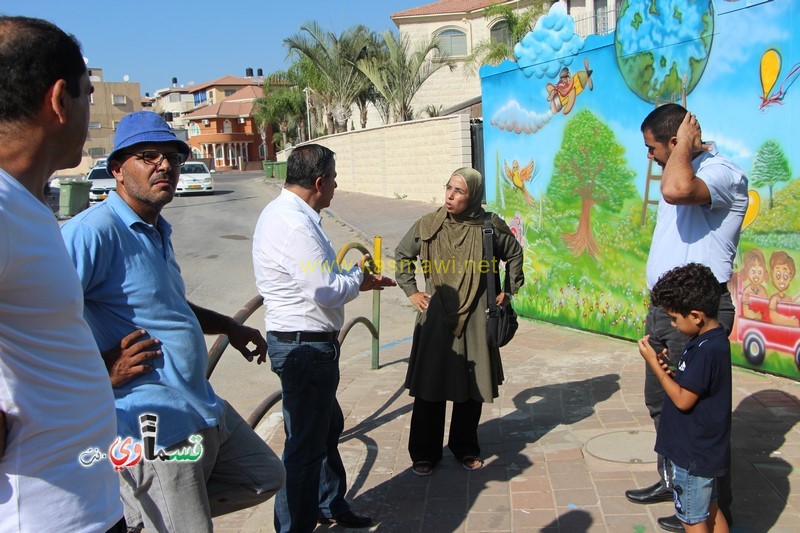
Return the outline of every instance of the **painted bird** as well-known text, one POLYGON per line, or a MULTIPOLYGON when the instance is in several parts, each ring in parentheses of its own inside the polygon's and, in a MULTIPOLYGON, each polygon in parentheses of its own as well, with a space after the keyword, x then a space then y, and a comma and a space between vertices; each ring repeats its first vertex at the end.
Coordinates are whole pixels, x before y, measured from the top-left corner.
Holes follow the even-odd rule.
POLYGON ((534 161, 532 160, 524 167, 520 168, 518 160, 514 160, 510 169, 504 159, 504 167, 507 180, 517 189, 523 193, 525 201, 530 207, 534 207, 534 199, 525 187, 525 183, 533 180, 535 176, 534 169, 534 161))

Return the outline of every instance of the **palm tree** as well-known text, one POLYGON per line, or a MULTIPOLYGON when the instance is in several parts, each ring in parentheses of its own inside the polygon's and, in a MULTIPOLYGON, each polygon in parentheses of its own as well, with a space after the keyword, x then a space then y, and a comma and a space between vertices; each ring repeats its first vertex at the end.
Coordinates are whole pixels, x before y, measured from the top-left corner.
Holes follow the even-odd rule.
POLYGON ((499 17, 500 21, 493 27, 498 28, 502 25, 506 31, 505 39, 494 41, 490 38, 477 43, 465 61, 464 68, 465 73, 474 75, 480 66, 486 64, 495 66, 506 60, 516 61, 513 50, 515 45, 521 41, 532 29, 537 19, 544 14, 553 2, 552 0, 538 0, 532 5, 522 11, 516 11, 512 6, 501 4, 493 4, 484 9, 484 16, 488 19, 499 17))
POLYGON ((260 125, 277 124, 282 137, 282 146, 286 146, 288 142, 288 133, 290 124, 302 121, 305 114, 305 101, 304 96, 297 86, 291 84, 287 72, 280 71, 272 74, 267 77, 263 88, 264 96, 256 101, 256 122, 260 125))
POLYGON ((399 35, 387 30, 383 33, 384 53, 368 56, 357 61, 358 69, 365 74, 374 85, 376 90, 382 95, 391 107, 395 121, 404 121, 413 119, 413 111, 411 104, 413 97, 426 80, 439 69, 446 66, 452 70, 455 64, 445 54, 439 54, 433 57, 434 53, 440 51, 438 43, 434 40, 421 43, 413 50, 407 35, 399 35))
POLYGON ((358 60, 366 55, 369 48, 370 32, 365 26, 359 25, 349 28, 337 36, 331 32, 322 30, 318 23, 312 21, 301 25, 300 32, 284 40, 285 45, 289 48, 290 53, 295 52, 308 58, 317 68, 324 78, 326 87, 322 90, 315 90, 320 99, 327 104, 326 115, 329 132, 345 131, 351 114, 351 107, 357 100, 357 95, 364 90, 364 77, 355 65, 358 60))

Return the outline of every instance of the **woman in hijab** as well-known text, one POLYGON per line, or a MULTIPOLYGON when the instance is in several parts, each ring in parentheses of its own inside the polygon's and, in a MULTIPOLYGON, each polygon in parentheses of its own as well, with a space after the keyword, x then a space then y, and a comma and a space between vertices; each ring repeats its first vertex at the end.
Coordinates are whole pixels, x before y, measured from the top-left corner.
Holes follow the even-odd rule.
MULTIPOLYGON (((442 457, 446 401, 454 402, 447 447, 468 471, 483 466, 477 436, 477 431, 483 403, 493 401, 498 395, 498 387, 504 379, 499 350, 488 346, 486 330, 487 288, 486 273, 492 266, 492 258, 484 258, 482 242, 484 211, 481 205, 484 183, 480 173, 470 168, 460 168, 453 173, 445 186, 445 205, 436 211, 424 216, 415 223, 396 248, 395 257, 398 262, 397 282, 418 312, 405 385, 414 399, 409 444, 413 472, 421 476, 429 475, 442 457), (415 277, 417 257, 420 261, 426 284, 425 292, 419 292, 415 277)), ((505 260, 512 285, 497 295, 497 302, 506 305, 524 282, 522 270, 522 249, 503 220, 492 214, 491 219, 495 234, 494 253, 498 260, 505 260)))

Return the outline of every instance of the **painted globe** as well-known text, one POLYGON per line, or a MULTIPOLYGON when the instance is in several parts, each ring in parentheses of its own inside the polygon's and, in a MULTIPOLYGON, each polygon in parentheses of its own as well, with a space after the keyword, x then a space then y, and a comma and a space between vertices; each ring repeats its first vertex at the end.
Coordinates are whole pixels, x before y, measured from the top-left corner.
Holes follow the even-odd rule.
POLYGON ((712 44, 714 28, 714 13, 712 0, 624 0, 620 8, 615 34, 615 49, 619 69, 628 87, 640 98, 651 103, 680 100, 683 93, 690 94, 702 75, 708 60, 712 44))

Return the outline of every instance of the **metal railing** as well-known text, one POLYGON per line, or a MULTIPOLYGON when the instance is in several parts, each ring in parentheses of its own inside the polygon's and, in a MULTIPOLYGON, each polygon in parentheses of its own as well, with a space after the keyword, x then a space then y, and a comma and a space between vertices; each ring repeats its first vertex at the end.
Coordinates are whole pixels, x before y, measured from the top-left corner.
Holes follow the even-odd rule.
MULTIPOLYGON (((356 317, 345 324, 338 336, 339 343, 343 344, 344 340, 355 325, 362 324, 367 328, 372 337, 372 369, 379 369, 380 310, 380 291, 375 290, 373 294, 372 320, 362 316, 356 317)), ((263 418, 281 399, 281 391, 277 390, 267 395, 248 417, 247 422, 254 429, 263 418)), ((228 335, 220 334, 208 352, 208 366, 206 372, 206 379, 210 378, 223 354, 229 345, 228 335)), ((263 305, 263 298, 259 295, 255 295, 231 318, 239 324, 243 324, 258 309, 263 305)), ((374 273, 379 275, 381 262, 381 237, 377 235, 374 239, 374 250, 373 259, 367 267, 374 273)), ((337 255, 337 262, 341 264, 348 251, 355 248, 363 253, 371 253, 365 246, 357 242, 349 242, 342 247, 337 255)))

